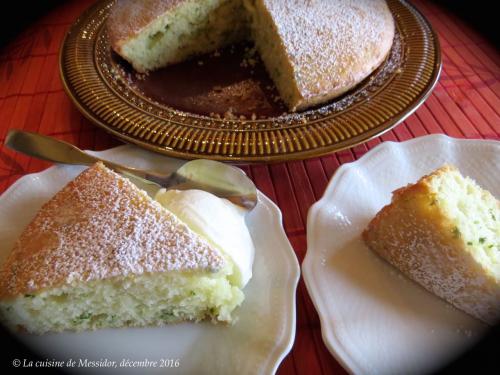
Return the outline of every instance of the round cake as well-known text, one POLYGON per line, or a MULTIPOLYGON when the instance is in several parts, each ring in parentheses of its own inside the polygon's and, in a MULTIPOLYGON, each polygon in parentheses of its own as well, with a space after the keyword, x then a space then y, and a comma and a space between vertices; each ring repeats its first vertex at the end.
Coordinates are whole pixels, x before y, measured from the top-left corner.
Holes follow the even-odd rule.
POLYGON ((211 52, 229 44, 246 39, 253 40, 268 72, 275 84, 283 100, 291 111, 302 110, 328 101, 348 91, 369 76, 382 63, 389 53, 393 42, 395 30, 394 20, 385 0, 150 0, 146 1, 128 0, 118 0, 112 9, 107 24, 112 48, 132 65, 137 71, 142 73, 180 62, 200 54, 211 52))

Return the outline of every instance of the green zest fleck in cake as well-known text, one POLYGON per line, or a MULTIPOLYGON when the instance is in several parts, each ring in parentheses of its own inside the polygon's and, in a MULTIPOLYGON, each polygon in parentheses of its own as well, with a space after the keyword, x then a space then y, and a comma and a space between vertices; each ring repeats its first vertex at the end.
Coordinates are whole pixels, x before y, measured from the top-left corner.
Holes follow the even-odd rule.
MULTIPOLYGON (((228 252, 195 232, 173 214, 125 179, 98 163, 82 173, 45 204, 21 235, 0 271, 0 311, 2 320, 10 326, 34 333, 68 330, 82 330, 110 327, 159 325, 187 320, 197 321, 208 319, 213 321, 232 322, 232 311, 245 299, 242 289, 250 277, 254 250, 248 232, 242 240, 249 242, 228 252), (237 256, 238 249, 249 252, 241 255, 248 261, 244 264, 233 261, 232 256, 237 256)), ((215 202, 223 200, 210 195, 215 202)), ((228 221, 240 219, 229 217, 228 221)))

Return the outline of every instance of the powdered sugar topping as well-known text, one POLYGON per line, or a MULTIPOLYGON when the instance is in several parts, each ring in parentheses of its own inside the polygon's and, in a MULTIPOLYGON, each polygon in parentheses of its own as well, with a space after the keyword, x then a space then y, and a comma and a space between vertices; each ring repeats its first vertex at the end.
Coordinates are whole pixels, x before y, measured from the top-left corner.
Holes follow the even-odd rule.
POLYGON ((281 1, 263 0, 273 17, 276 27, 294 67, 296 80, 302 94, 306 98, 315 96, 353 82, 359 82, 382 62, 390 48, 394 34, 394 22, 385 2, 381 0, 287 0, 281 1))
POLYGON ((144 273, 170 271, 195 271, 216 272, 224 266, 225 262, 221 254, 193 232, 188 227, 125 179, 97 164, 84 172, 57 194, 45 205, 19 238, 0 275, 1 294, 11 296, 75 281, 86 281, 144 273))

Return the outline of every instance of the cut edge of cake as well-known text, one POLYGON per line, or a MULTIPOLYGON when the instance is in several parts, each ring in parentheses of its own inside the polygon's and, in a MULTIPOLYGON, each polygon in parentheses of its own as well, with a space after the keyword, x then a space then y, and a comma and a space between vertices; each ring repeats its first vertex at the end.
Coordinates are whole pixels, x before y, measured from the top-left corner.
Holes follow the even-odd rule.
POLYGON ((191 0, 167 2, 149 1, 145 4, 131 0, 123 0, 116 3, 110 14, 108 23, 108 33, 113 49, 130 63, 138 72, 143 73, 180 62, 195 56, 212 52, 229 44, 242 41, 248 36, 246 16, 241 0, 191 0))

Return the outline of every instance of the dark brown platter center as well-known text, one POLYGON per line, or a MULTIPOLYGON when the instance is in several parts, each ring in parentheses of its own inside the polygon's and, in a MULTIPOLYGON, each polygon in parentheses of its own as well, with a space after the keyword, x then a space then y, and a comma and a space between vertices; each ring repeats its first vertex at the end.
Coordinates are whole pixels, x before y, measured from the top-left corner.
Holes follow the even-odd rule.
POLYGON ((221 117, 238 118, 243 115, 246 119, 258 119, 278 116, 286 112, 286 108, 281 100, 273 82, 268 75, 263 64, 256 53, 251 53, 252 45, 244 43, 228 47, 215 53, 196 57, 188 61, 163 68, 145 75, 137 74, 131 66, 113 52, 111 57, 114 65, 119 66, 126 75, 130 85, 146 97, 166 106, 190 113, 213 117, 218 115, 221 117))

